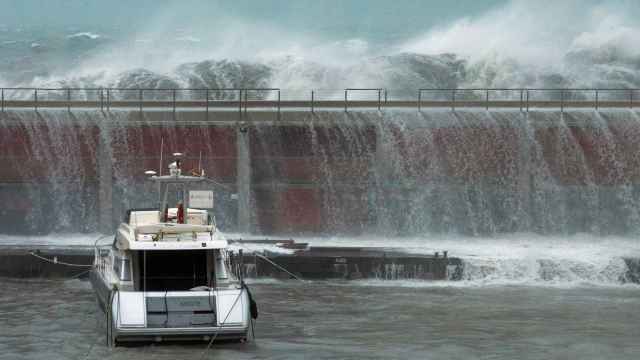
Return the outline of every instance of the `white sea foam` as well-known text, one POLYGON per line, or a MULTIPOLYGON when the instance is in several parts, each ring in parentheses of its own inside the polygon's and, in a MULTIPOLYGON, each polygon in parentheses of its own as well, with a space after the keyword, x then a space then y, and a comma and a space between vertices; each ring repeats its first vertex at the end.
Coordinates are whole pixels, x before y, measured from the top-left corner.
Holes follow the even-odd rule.
MULTIPOLYGON (((426 281, 407 279, 389 280, 361 280, 360 284, 376 286, 498 286, 509 285, 565 287, 588 286, 636 286, 625 283, 628 268, 623 258, 640 258, 640 243, 634 237, 603 237, 587 234, 580 234, 565 236, 549 236, 522 233, 487 237, 471 237, 447 235, 436 235, 406 238, 371 236, 347 237, 310 237, 294 238, 298 243, 307 242, 311 246, 355 246, 385 248, 413 254, 431 254, 447 250, 450 257, 462 258, 464 265, 462 281, 426 281)), ((50 245, 57 246, 80 245, 92 246, 100 234, 52 234, 44 236, 20 236, 0 235, 0 245, 50 245)), ((271 244, 230 245, 233 250, 242 249, 246 251, 268 251, 280 253, 292 253, 271 244)), ((226 234, 229 239, 283 239, 278 237, 243 234, 226 234)))
MULTIPOLYGON (((431 254, 438 252, 448 251, 449 256, 461 258, 465 264, 462 280, 454 282, 443 281, 427 282, 419 280, 362 280, 365 285, 398 286, 473 286, 512 285, 568 287, 581 286, 615 286, 624 285, 628 269, 623 258, 640 258, 640 243, 634 237, 601 237, 589 234, 580 234, 564 236, 551 236, 523 233, 485 237, 471 237, 447 235, 433 235, 422 237, 403 238, 372 236, 346 237, 316 237, 294 238, 298 242, 307 242, 312 246, 355 246, 387 248, 414 254, 431 254)), ((252 236, 240 236, 245 239, 252 236)))
POLYGON ((95 33, 89 32, 79 32, 67 36, 67 39, 88 39, 95 40, 101 38, 101 35, 95 33))
MULTIPOLYGON (((623 284, 628 269, 623 257, 640 257, 640 245, 635 238, 627 237, 599 237, 587 234, 567 236, 546 236, 531 234, 513 234, 488 237, 472 237, 433 235, 425 237, 395 238, 370 236, 350 237, 316 237, 296 238, 296 242, 307 242, 312 246, 357 246, 387 248, 414 254, 431 254, 448 250, 449 256, 461 258, 465 264, 462 280, 454 282, 427 282, 409 279, 388 281, 376 280, 363 280, 361 284, 379 286, 475 286, 510 285, 567 287, 582 286, 617 286, 623 284)), ((1 235, 0 244, 5 245, 58 246, 80 245, 91 246, 100 234, 53 234, 44 236, 19 236, 1 235)), ((290 250, 282 249, 272 244, 244 244, 230 246, 234 250, 242 249, 246 251, 267 251, 290 254, 290 250)), ((275 237, 241 234, 228 234, 228 238, 257 239, 279 239, 275 237)))
MULTIPOLYGON (((177 30, 178 36, 168 36, 166 24, 175 21, 171 7, 147 22, 146 28, 84 59, 80 66, 34 80, 34 85, 51 85, 76 81, 73 85, 112 86, 128 86, 121 81, 132 71, 143 69, 159 77, 167 77, 181 85, 188 85, 182 72, 175 71, 184 64, 211 61, 247 62, 251 64, 268 66, 272 71, 264 76, 265 85, 285 89, 332 89, 350 87, 418 88, 423 86, 444 87, 488 86, 492 87, 557 86, 577 87, 603 85, 614 87, 636 86, 640 85, 639 51, 634 44, 640 32, 637 22, 628 12, 624 5, 589 4, 579 1, 557 2, 538 2, 515 0, 475 17, 466 17, 433 28, 424 34, 389 46, 370 43, 364 39, 349 37, 340 40, 328 39, 316 34, 296 34, 273 23, 249 22, 224 14, 217 14, 215 31, 196 30, 209 28, 195 20, 192 31, 177 30), (445 53, 464 63, 453 62, 443 68, 434 65, 445 53), (458 75, 446 81, 439 76, 445 73, 458 75), (418 56, 431 56, 425 61, 418 56)), ((101 35, 89 32, 80 32, 68 36, 96 39, 101 35)), ((236 87, 250 84, 231 84, 236 87)), ((221 77, 226 74, 208 74, 221 77)))
POLYGON ((193 43, 197 43, 201 42, 201 39, 198 38, 193 36, 182 36, 175 38, 176 41, 189 42, 193 43))

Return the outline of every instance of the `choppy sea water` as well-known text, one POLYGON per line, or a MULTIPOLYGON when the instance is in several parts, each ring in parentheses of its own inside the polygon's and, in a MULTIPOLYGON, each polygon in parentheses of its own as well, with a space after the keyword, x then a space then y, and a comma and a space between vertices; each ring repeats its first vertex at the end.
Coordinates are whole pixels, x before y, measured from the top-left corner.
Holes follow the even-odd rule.
MULTIPOLYGON (((216 343, 204 354, 204 358, 254 359, 259 358, 359 358, 472 359, 476 358, 511 359, 636 359, 639 351, 640 292, 636 286, 563 288, 527 286, 450 287, 444 286, 411 286, 398 282, 289 282, 267 281, 252 283, 251 288, 259 304, 260 315, 255 327, 255 338, 246 344, 216 343)), ((110 348, 105 346, 104 320, 99 311, 89 283, 81 280, 21 280, 4 278, 0 283, 0 359, 154 359, 199 358, 206 347, 205 343, 145 345, 110 348)))
MULTIPOLYGON (((276 87, 292 91, 282 96, 295 98, 311 89, 342 89, 346 87, 368 87, 394 89, 392 95, 413 96, 418 88, 529 87, 583 87, 637 88, 640 81, 639 55, 634 45, 639 30, 637 5, 625 0, 544 2, 514 0, 398 2, 378 1, 309 1, 300 2, 263 1, 259 4, 243 1, 228 2, 192 1, 188 6, 179 2, 139 2, 124 13, 113 14, 113 2, 90 2, 55 4, 39 1, 10 2, 0 17, 0 86, 157 88, 188 87, 197 88, 276 87)), ((323 96, 340 96, 340 92, 330 91, 323 96)), ((20 93, 6 93, 10 97, 21 97, 20 93)))

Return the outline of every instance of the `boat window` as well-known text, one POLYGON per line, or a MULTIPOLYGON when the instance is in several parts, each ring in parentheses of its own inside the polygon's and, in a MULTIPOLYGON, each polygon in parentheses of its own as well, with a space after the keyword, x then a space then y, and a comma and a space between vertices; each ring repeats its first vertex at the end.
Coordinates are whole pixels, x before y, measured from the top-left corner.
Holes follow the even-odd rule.
POLYGON ((215 272, 217 280, 222 281, 228 280, 229 277, 227 269, 227 262, 228 260, 224 253, 219 250, 214 250, 215 262, 215 272))
POLYGON ((113 267, 120 280, 125 281, 131 281, 130 259, 116 256, 115 255, 113 267))
POLYGON ((142 251, 139 256, 139 260, 140 283, 137 285, 140 290, 147 291, 177 291, 188 290, 195 287, 208 285, 207 276, 207 250, 184 250, 176 251, 155 250, 151 251, 142 251))

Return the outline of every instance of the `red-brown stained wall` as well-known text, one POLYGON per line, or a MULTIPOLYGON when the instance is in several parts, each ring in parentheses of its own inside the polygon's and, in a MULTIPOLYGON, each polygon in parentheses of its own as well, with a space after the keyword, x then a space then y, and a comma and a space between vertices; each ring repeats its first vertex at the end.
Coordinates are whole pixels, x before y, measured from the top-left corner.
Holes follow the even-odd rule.
POLYGON ((250 130, 252 181, 259 189, 255 190, 255 208, 258 226, 261 232, 288 233, 332 231, 353 232, 356 228, 353 223, 367 222, 368 204, 360 200, 361 193, 355 195, 350 191, 338 194, 334 191, 350 184, 367 184, 370 170, 371 154, 375 154, 375 129, 371 127, 360 128, 349 131, 336 127, 319 127, 282 126, 278 127, 260 127, 250 130), (275 191, 260 187, 260 184, 280 184, 275 191), (286 188, 294 184, 305 188, 293 187, 286 188), (356 201, 351 200, 353 196, 357 197, 356 201))
POLYGON ((115 164, 115 172, 119 177, 143 178, 145 169, 159 171, 160 151, 162 141, 164 141, 162 172, 166 173, 168 164, 174 160, 172 156, 173 152, 180 152, 184 154, 182 158, 183 171, 197 170, 199 166, 200 154, 202 155, 202 166, 207 176, 225 182, 235 182, 236 174, 236 156, 235 129, 231 127, 187 127, 144 126, 126 128, 122 133, 114 132, 112 145, 115 164))
POLYGON ((427 183, 444 177, 465 181, 473 181, 485 178, 505 177, 513 173, 517 167, 516 160, 520 151, 519 146, 519 134, 517 129, 493 126, 477 127, 406 128, 402 129, 397 127, 389 126, 385 135, 386 148, 392 149, 392 154, 384 154, 383 158, 392 163, 390 181, 409 181, 419 183, 427 183))
POLYGON ((627 182, 636 183, 640 182, 640 127, 638 123, 633 121, 622 121, 618 122, 613 122, 609 123, 609 129, 616 140, 617 154, 618 154, 617 161, 624 163, 624 177, 627 182))
POLYGON ((305 183, 317 181, 320 179, 321 167, 321 163, 320 159, 312 157, 306 157, 302 158, 288 158, 275 160, 271 161, 273 165, 277 166, 278 172, 282 178, 287 180, 290 182, 301 183, 305 183))
MULTIPOLYGON (((371 126, 350 129, 341 127, 264 126, 250 129, 250 151, 255 214, 260 230, 267 232, 357 232, 371 222, 372 205, 368 188, 376 166, 387 166, 390 170, 386 182, 410 180, 418 184, 444 180, 471 182, 481 179, 516 179, 523 152, 520 129, 488 125, 480 127, 441 127, 412 129, 389 126, 384 138, 390 153, 382 154, 387 164, 377 164, 375 127, 371 126)), ((593 182, 598 185, 614 185, 640 181, 640 126, 634 121, 610 121, 606 127, 580 125, 536 127, 533 133, 539 153, 524 154, 532 158, 532 170, 548 169, 553 180, 562 185, 581 185, 593 182)), ((237 175, 236 131, 235 127, 207 126, 132 126, 114 129, 111 135, 115 178, 143 180, 145 170, 158 168, 161 138, 165 140, 163 166, 164 173, 172 152, 185 152, 183 167, 186 171, 197 167, 200 152, 203 166, 208 176, 223 182, 235 184, 237 175)), ((96 181, 100 127, 66 125, 50 128, 45 125, 18 125, 0 128, 0 161, 7 165, 0 173, 0 182, 20 182, 45 181, 52 178, 80 178, 90 181, 96 181)))
MULTIPOLYGON (((539 163, 538 166, 547 166, 554 180, 561 185, 580 185, 591 184, 609 186, 619 185, 628 182, 633 181, 638 178, 638 159, 633 155, 637 153, 638 145, 633 139, 632 133, 628 133, 629 129, 623 129, 614 127, 608 128, 581 126, 571 126, 567 127, 549 127, 537 129, 535 135, 543 154, 543 163, 539 163)), ((640 130, 637 126, 630 129, 636 132, 640 130)))
POLYGON ((350 134, 337 127, 318 127, 314 128, 294 126, 282 126, 278 127, 262 127, 252 130, 250 135, 253 181, 258 183, 275 181, 300 183, 311 182, 321 183, 329 181, 352 182, 363 177, 368 173, 369 157, 375 150, 375 131, 374 127, 368 127, 350 134))
POLYGON ((188 155, 198 155, 199 151, 221 157, 236 157, 235 129, 231 127, 212 127, 187 126, 183 127, 151 126, 141 126, 139 127, 127 127, 122 135, 118 130, 114 135, 115 142, 113 145, 114 155, 122 154, 126 155, 135 154, 142 156, 147 155, 156 155, 160 153, 161 143, 164 138, 164 151, 169 153, 176 152, 182 152, 188 155))
POLYGON ((502 177, 513 172, 513 166, 520 150, 518 146, 518 134, 515 129, 496 127, 486 127, 480 128, 468 127, 464 128, 456 127, 443 127, 432 130, 434 143, 441 160, 441 165, 447 177, 456 178, 467 181, 471 181, 487 177, 491 178, 502 177))
POLYGON ((409 180, 418 180, 421 182, 426 182, 438 175, 434 170, 438 165, 437 150, 431 141, 431 130, 422 128, 414 129, 404 131, 396 126, 391 128, 391 126, 386 129, 385 147, 395 150, 390 154, 385 155, 384 159, 393 164, 381 164, 387 166, 391 165, 388 180, 394 182, 409 180), (411 158, 411 162, 406 160, 411 158))
POLYGON ((323 201, 323 217, 325 220, 324 229, 330 233, 349 234, 358 234, 364 231, 370 222, 369 215, 369 207, 366 188, 336 188, 326 192, 323 201))
POLYGON ((53 129, 45 125, 35 125, 31 126, 18 125, 0 128, 0 161, 7 165, 0 173, 0 182, 38 182, 52 180, 62 181, 72 178, 92 181, 96 181, 96 151, 98 142, 99 130, 97 126, 71 126, 63 125, 53 129))
POLYGON ((584 175, 579 178, 581 180, 591 179, 591 181, 599 185, 615 185, 624 182, 624 160, 619 148, 618 148, 607 139, 608 135, 600 128, 569 127, 571 134, 580 148, 583 155, 583 159, 578 159, 577 167, 583 165, 581 171, 584 175))
POLYGON ((315 189, 292 188, 281 191, 278 195, 279 196, 278 203, 280 209, 274 231, 278 233, 296 232, 311 233, 316 233, 322 230, 321 198, 320 189, 315 189))

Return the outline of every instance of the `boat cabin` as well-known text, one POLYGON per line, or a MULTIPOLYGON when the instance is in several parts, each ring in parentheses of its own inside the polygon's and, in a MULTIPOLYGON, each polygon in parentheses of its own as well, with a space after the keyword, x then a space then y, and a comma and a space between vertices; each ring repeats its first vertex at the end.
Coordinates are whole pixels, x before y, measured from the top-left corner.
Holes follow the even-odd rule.
POLYGON ((134 291, 181 291, 203 286, 211 288, 227 283, 234 279, 229 270, 233 266, 225 251, 220 250, 227 247, 227 241, 218 234, 214 216, 210 215, 208 209, 213 208, 213 192, 197 190, 189 191, 188 185, 203 181, 201 177, 174 175, 154 176, 151 179, 157 182, 160 195, 158 209, 132 209, 126 212, 124 221, 118 228, 113 245, 113 253, 112 265, 120 283, 124 288, 134 291), (175 207, 169 207, 171 193, 175 199, 175 207))

